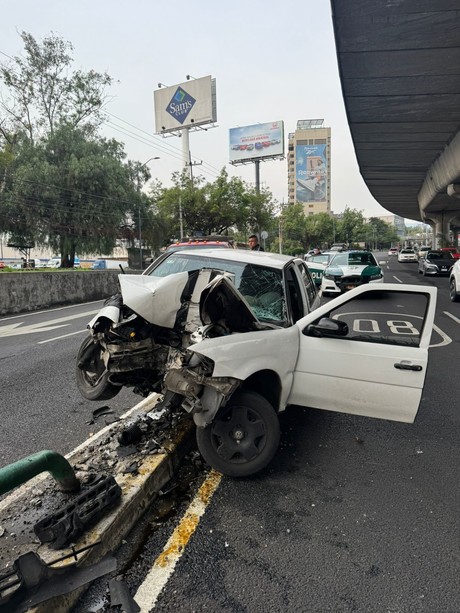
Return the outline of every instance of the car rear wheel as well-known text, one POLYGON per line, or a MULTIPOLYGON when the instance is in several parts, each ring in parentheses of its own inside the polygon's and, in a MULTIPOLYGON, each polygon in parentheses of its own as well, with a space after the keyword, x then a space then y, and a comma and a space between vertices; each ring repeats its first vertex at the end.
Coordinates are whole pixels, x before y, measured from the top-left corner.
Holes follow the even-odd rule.
POLYGON ((121 386, 115 386, 108 381, 109 374, 106 370, 106 368, 101 356, 102 350, 100 343, 95 343, 92 337, 88 336, 84 340, 81 345, 77 355, 76 378, 77 387, 81 395, 85 398, 89 400, 95 401, 111 399, 117 395, 121 389, 121 386))
POLYGON ((456 286, 454 278, 452 278, 451 280, 450 278, 449 288, 450 298, 452 302, 459 302, 460 300, 460 296, 457 292, 456 290, 456 286))
POLYGON ((227 405, 218 411, 215 418, 211 424, 205 428, 197 428, 197 442, 199 450, 206 462, 219 472, 232 477, 246 477, 258 472, 267 466, 274 456, 279 446, 280 430, 278 416, 270 403, 258 393, 250 391, 242 391, 235 394, 230 400, 227 405))

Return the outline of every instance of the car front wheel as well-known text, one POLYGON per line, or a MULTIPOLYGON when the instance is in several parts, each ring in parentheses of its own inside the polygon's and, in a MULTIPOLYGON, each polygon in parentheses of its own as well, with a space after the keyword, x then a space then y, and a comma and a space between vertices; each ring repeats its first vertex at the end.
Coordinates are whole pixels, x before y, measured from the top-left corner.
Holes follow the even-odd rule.
POLYGON ((200 452, 205 460, 211 467, 225 475, 233 477, 246 477, 258 472, 267 466, 274 456, 279 446, 280 434, 280 427, 278 417, 272 406, 264 397, 253 391, 239 391, 229 401, 226 406, 220 409, 212 423, 205 428, 197 428, 197 442, 200 452))
POLYGON ((117 395, 121 389, 121 386, 115 386, 108 381, 109 374, 106 370, 106 368, 101 356, 102 350, 100 343, 94 342, 92 337, 88 336, 84 340, 81 345, 77 355, 76 378, 77 387, 81 395, 88 400, 97 401, 110 399, 117 395))
POLYGON ((450 298, 452 302, 456 302, 460 301, 460 296, 457 292, 456 290, 456 286, 454 278, 452 278, 451 280, 450 278, 449 288, 450 298))

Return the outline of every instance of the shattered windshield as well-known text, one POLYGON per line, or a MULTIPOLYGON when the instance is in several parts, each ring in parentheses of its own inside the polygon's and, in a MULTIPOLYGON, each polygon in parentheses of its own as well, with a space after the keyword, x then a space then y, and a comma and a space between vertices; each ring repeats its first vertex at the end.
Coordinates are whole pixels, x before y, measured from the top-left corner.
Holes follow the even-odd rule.
POLYGON ((233 274, 236 288, 243 295, 257 319, 274 323, 278 325, 285 325, 286 321, 282 271, 277 269, 241 262, 222 260, 217 258, 202 256, 187 255, 176 252, 169 257, 162 261, 150 274, 152 276, 163 277, 180 272, 189 272, 206 268, 225 271, 233 274))

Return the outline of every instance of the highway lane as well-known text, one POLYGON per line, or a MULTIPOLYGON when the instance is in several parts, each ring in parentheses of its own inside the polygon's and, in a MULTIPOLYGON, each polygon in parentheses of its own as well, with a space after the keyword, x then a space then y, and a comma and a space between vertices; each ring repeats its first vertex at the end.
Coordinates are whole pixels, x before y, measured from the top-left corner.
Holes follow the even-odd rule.
POLYGON ((0 424, 0 464, 5 465, 43 449, 49 449, 66 454, 92 434, 105 426, 105 420, 119 416, 141 399, 128 390, 123 390, 112 400, 100 402, 90 402, 80 396, 75 384, 75 359, 81 342, 87 332, 86 325, 103 302, 85 304, 28 314, 17 315, 0 319, 0 424), (95 423, 91 423, 93 410, 105 405, 114 411, 113 415, 99 418, 95 423))
MULTIPOLYGON (((142 609, 165 613, 201 611, 233 613, 309 612, 423 613, 458 612, 458 480, 459 382, 454 373, 460 336, 460 305, 449 301, 447 278, 419 278, 416 264, 399 264, 392 258, 385 269, 385 282, 425 283, 439 288, 436 321, 439 332, 434 334, 425 388, 417 420, 411 425, 292 407, 282 417, 281 449, 267 470, 251 479, 222 478, 195 531, 189 538, 191 515, 186 513, 189 502, 183 499, 175 517, 166 524, 160 519, 169 505, 163 496, 120 551, 118 574, 126 580, 132 594, 150 594, 152 605, 142 609), (182 552, 174 566, 167 560, 182 552), (174 545, 174 528, 181 537, 174 545)), ((109 611, 106 578, 95 584, 76 611, 109 611)))

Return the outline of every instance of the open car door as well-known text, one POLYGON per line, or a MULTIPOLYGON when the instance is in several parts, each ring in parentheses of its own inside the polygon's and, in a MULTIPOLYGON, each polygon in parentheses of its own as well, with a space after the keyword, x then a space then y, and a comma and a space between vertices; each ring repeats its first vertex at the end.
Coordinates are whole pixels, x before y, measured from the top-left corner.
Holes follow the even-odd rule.
POLYGON ((427 286, 387 284, 379 285, 374 284, 360 287, 325 304, 296 323, 299 329, 299 352, 288 403, 321 409, 412 423, 417 413, 422 393, 428 361, 428 349, 432 331, 436 300, 436 288, 427 286))

